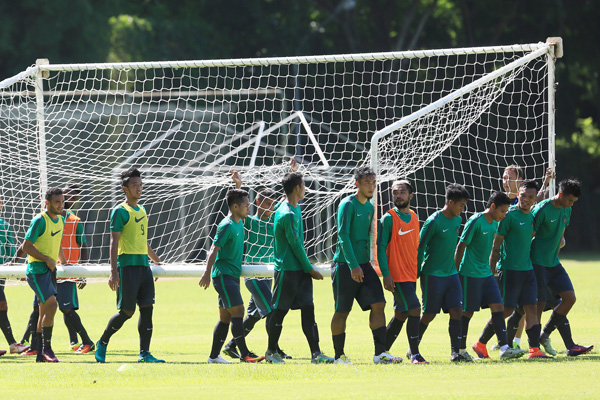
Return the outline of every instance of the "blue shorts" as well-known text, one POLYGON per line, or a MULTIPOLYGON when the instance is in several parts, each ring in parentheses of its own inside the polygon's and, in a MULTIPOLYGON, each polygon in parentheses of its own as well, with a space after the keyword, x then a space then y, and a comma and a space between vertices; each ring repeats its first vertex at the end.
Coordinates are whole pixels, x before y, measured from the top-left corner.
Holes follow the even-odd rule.
POLYGON ((260 316, 260 318, 266 317, 272 310, 272 295, 271 291, 272 285, 272 279, 268 279, 264 278, 260 279, 252 278, 245 278, 245 284, 251 295, 248 305, 247 311, 247 315, 252 316, 260 316))
POLYGON ((547 288, 551 290, 554 293, 561 293, 567 291, 573 291, 574 289, 572 283, 568 274, 560 262, 557 266, 551 267, 545 267, 533 264, 538 287, 538 301, 543 302, 548 300, 548 292, 547 288))
POLYGON ((0 302, 4 302, 6 301, 5 292, 5 280, 0 280, 0 302))
POLYGON ((151 268, 146 266, 125 266, 118 269, 120 279, 120 283, 117 289, 117 309, 122 310, 135 311, 136 305, 140 306, 153 305, 155 302, 155 293, 154 280, 151 268))
POLYGON ((533 269, 525 271, 515 270, 503 270, 499 271, 499 284, 505 308, 515 308, 530 305, 537 305, 537 283, 533 269))
POLYGON ((57 282, 57 299, 60 310, 72 309, 77 310, 79 309, 78 301, 77 286, 76 282, 70 281, 57 282))
POLYGON ((335 305, 335 312, 346 313, 351 311, 355 299, 363 311, 370 310, 372 304, 379 303, 385 303, 385 298, 381 282, 377 274, 370 263, 360 264, 364 276, 362 282, 357 282, 351 278, 351 269, 347 263, 334 263, 332 267, 332 283, 335 305))
POLYGON ((218 307, 226 309, 238 306, 243 305, 240 287, 240 279, 232 277, 231 275, 221 275, 212 278, 213 285, 218 294, 218 307))
POLYGON ((313 299, 313 284, 311 275, 303 271, 287 271, 283 270, 279 271, 276 270, 274 274, 273 308, 280 310, 298 309, 310 306, 314 306, 313 299))
POLYGON ((57 292, 56 273, 49 270, 42 274, 26 274, 28 284, 33 290, 40 304, 44 304, 51 296, 56 296, 57 292))
POLYGON ((395 282, 395 289, 393 293, 394 299, 394 303, 393 307, 395 311, 402 313, 415 308, 420 308, 421 305, 418 299, 416 292, 416 282, 395 282))
POLYGON ((453 275, 440 277, 431 275, 421 275, 421 286, 423 298, 423 313, 437 314, 442 310, 445 312, 452 308, 462 308, 462 290, 460 280, 457 273, 453 275))
POLYGON ((499 288, 497 278, 493 275, 483 278, 460 276, 463 294, 463 311, 473 312, 478 311, 482 308, 488 308, 490 304, 502 304, 502 297, 499 288))

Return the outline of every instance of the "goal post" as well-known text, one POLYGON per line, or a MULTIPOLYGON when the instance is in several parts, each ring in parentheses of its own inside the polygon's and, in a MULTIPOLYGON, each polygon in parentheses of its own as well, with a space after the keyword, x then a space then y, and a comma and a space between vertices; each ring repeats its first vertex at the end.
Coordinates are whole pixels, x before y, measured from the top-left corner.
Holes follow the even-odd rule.
MULTIPOLYGON (((392 206, 390 183, 402 177, 414 182, 416 195, 413 206, 421 221, 443 206, 445 185, 456 182, 465 185, 471 194, 466 216, 482 210, 491 192, 502 189, 500 180, 503 168, 513 163, 522 166, 527 178, 541 179, 546 167, 554 165, 554 63, 560 43, 549 39, 547 43, 490 47, 318 56, 220 60, 79 64, 47 64, 42 61, 13 77, 0 82, 0 152, 0 194, 4 203, 0 218, 8 222, 20 244, 32 219, 40 210, 42 189, 78 184, 81 194, 73 209, 82 219, 90 253, 89 263, 59 268, 59 277, 106 277, 109 271, 110 210, 124 199, 118 180, 120 171, 134 165, 142 171, 145 191, 140 202, 149 213, 149 243, 164 263, 153 268, 157 276, 201 276, 217 224, 226 214, 225 193, 233 187, 230 170, 237 169, 253 203, 259 189, 270 188, 282 197, 281 177, 289 170, 289 159, 294 158, 305 178, 307 190, 302 206, 308 258, 327 276, 336 245, 336 214, 339 201, 354 191, 353 170, 369 164, 378 174, 375 221, 392 206)), ((272 276, 273 265, 244 265, 244 276, 272 276)), ((24 264, 1 267, 8 278, 24 277, 24 264)), ((376 223, 370 244, 375 247, 376 223)))

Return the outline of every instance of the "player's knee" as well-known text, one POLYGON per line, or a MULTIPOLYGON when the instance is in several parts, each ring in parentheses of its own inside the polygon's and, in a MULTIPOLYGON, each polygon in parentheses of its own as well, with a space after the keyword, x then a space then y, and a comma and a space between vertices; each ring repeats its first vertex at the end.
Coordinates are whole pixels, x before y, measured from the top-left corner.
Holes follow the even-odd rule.
POLYGON ((449 313, 450 319, 461 319, 462 315, 462 311, 460 307, 454 307, 456 308, 451 308, 449 309, 449 313))
POLYGON ((335 312, 333 316, 333 322, 339 322, 346 321, 349 315, 349 312, 344 313, 340 312, 335 312))
POLYGON ((385 302, 379 302, 371 305, 371 311, 379 313, 384 312, 385 306, 385 302))
POLYGON ((0 301, 0 311, 6 311, 8 308, 7 303, 6 301, 2 301, 1 303, 0 301))
POLYGON ((504 312, 504 307, 502 303, 495 303, 489 305, 491 313, 501 312, 504 312))
POLYGON ((408 316, 414 317, 418 317, 421 315, 421 311, 419 307, 417 307, 407 311, 406 313, 402 313, 406 315, 405 320, 407 317, 408 316))
POLYGON ((568 305, 571 306, 575 304, 576 300, 575 292, 573 291, 569 291, 564 293, 563 294, 561 297, 563 302, 568 305))
POLYGON ((61 309, 60 311, 65 315, 67 316, 70 315, 73 310, 74 309, 61 309))
POLYGON ((227 310, 232 318, 242 318, 244 315, 244 307, 243 305, 239 305, 239 306, 232 307, 228 309, 227 310))
POLYGON ((127 310, 121 309, 120 311, 119 309, 119 314, 121 314, 124 318, 129 319, 134 315, 135 311, 136 310, 127 310))

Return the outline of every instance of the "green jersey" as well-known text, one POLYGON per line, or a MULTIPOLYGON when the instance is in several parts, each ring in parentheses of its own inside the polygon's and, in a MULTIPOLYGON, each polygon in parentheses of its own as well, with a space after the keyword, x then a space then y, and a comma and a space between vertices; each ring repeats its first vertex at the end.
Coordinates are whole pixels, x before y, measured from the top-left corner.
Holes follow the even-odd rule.
POLYGON ((454 256, 459 235, 459 230, 462 220, 460 217, 447 218, 440 210, 430 216, 425 222, 421 230, 418 251, 418 267, 421 275, 444 276, 450 276, 458 273, 454 261, 454 256))
MULTIPOLYGON (((64 226, 64 217, 60 216, 55 220, 51 219, 49 215, 45 212, 37 215, 32 221, 25 236, 25 240, 28 240, 35 244, 41 238, 46 241, 59 240, 57 239, 52 239, 59 233, 61 233, 60 240, 62 240, 62 233, 64 226), (46 218, 43 217, 45 213, 48 219, 51 223, 47 230, 46 218)), ((28 262, 26 272, 28 274, 41 274, 45 273, 49 270, 45 262, 37 260, 33 260, 31 254, 28 258, 28 262)), ((43 255, 50 255, 45 253, 37 245, 36 247, 43 255)))
POLYGON ((1 219, 0 220, 0 265, 10 261, 14 256, 16 252, 15 245, 15 241, 11 229, 10 224, 1 219))
POLYGON ((546 199, 535 206, 531 213, 534 218, 534 232, 536 232, 531 245, 531 263, 546 267, 553 267, 559 264, 558 252, 563 233, 565 229, 569 224, 572 210, 571 207, 567 208, 557 208, 552 204, 551 199, 546 199))
POLYGON ((246 252, 245 262, 251 264, 268 264, 273 263, 273 241, 274 237, 273 222, 273 213, 270 218, 264 219, 254 215, 248 216, 244 221, 245 232, 246 252))
POLYGON ((505 218, 499 224, 497 234, 504 237, 500 250, 500 257, 497 268, 504 270, 513 270, 525 271, 533 269, 530 257, 531 242, 533 231, 533 215, 530 213, 524 213, 516 206, 511 206, 505 218))
POLYGON ((295 207, 285 200, 275 213, 274 222, 274 266, 276 271, 289 270, 301 270, 308 273, 313 269, 311 264, 306 254, 304 243, 303 223, 299 204, 295 207))
POLYGON ((228 216, 219 223, 217 228, 217 232, 213 241, 214 245, 220 248, 217 255, 212 271, 212 278, 222 275, 229 275, 239 279, 241 272, 243 256, 244 236, 244 222, 241 220, 237 223, 228 216))
POLYGON ((493 240, 499 224, 497 221, 488 222, 483 213, 476 213, 467 221, 460 239, 461 242, 467 245, 460 263, 459 272, 462 276, 480 278, 488 277, 492 275, 489 259, 493 245, 493 240))
POLYGON ((336 251, 333 260, 336 262, 347 263, 350 269, 356 268, 361 264, 370 262, 370 232, 372 221, 374 214, 374 206, 368 201, 363 204, 358 201, 355 195, 350 195, 342 200, 339 206, 337 216, 337 231, 338 241, 336 251))
MULTIPOLYGON (((110 220, 110 232, 117 232, 121 233, 120 243, 126 240, 124 231, 125 227, 129 222, 131 218, 130 212, 121 204, 112 209, 110 220)), ((127 251, 117 255, 117 267, 120 268, 127 266, 144 266, 149 267, 149 258, 147 254, 135 254, 135 253, 127 251)), ((136 207, 131 207, 131 209, 137 212, 145 211, 141 205, 137 205, 136 207)), ((132 224, 136 219, 135 215, 132 224)), ((147 226, 143 228, 147 230, 147 226)))

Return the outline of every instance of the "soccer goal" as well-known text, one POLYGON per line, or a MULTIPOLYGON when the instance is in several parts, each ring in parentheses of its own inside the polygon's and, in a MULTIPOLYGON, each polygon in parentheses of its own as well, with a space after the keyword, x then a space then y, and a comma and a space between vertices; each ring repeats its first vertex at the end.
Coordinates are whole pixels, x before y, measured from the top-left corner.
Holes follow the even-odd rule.
MULTIPOLYGON (((107 276, 109 255, 109 211, 124 199, 118 180, 120 171, 136 165, 144 174, 143 204, 149 213, 150 244, 165 264, 154 271, 161 276, 199 276, 219 220, 226 214, 225 194, 233 185, 230 169, 237 169, 253 201, 257 189, 270 188, 282 195, 281 178, 289 169, 289 159, 295 157, 306 180, 307 194, 302 204, 307 254, 315 264, 329 264, 336 247, 336 210, 340 200, 354 191, 352 176, 355 167, 369 164, 378 172, 377 219, 391 207, 390 182, 403 177, 414 182, 416 194, 413 204, 421 221, 443 205, 445 185, 455 182, 466 186, 472 196, 466 215, 482 210, 492 190, 500 190, 503 167, 514 163, 523 167, 527 178, 541 179, 547 166, 554 167, 554 61, 563 54, 560 38, 541 44, 381 53, 276 58, 61 65, 42 60, 18 75, 0 82, 0 193, 4 203, 0 218, 10 223, 18 242, 22 241, 32 217, 40 211, 45 189, 77 184, 81 195, 73 209, 84 221, 91 262, 59 271, 62 276, 107 276)), ((272 266, 261 266, 244 269, 246 275, 272 275, 272 266)), ((6 277, 22 276, 23 266, 4 267, 6 277)))

